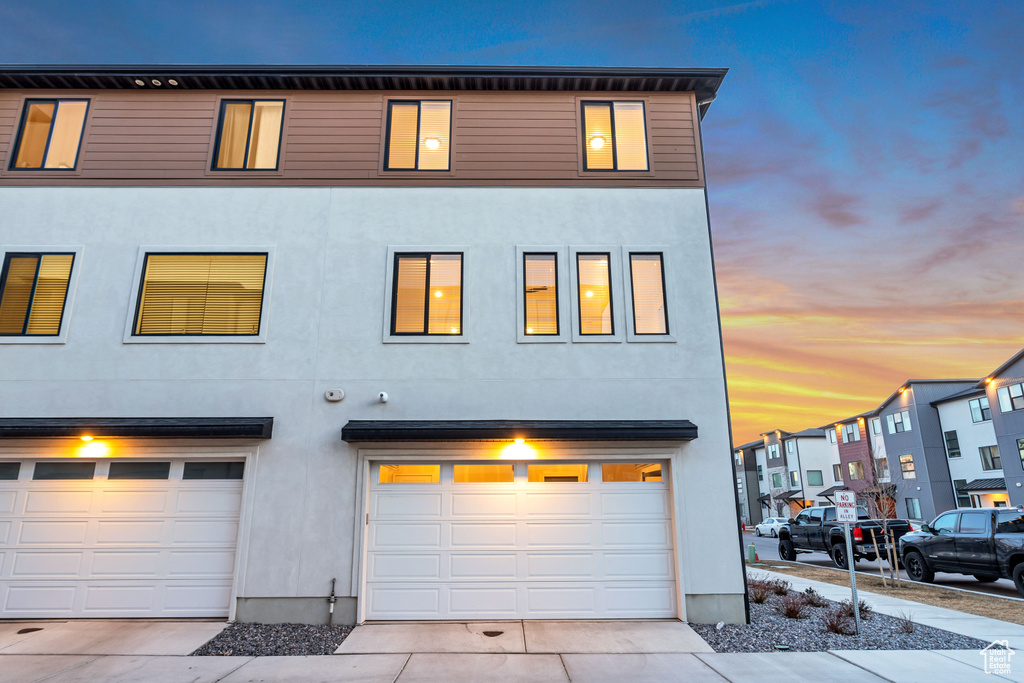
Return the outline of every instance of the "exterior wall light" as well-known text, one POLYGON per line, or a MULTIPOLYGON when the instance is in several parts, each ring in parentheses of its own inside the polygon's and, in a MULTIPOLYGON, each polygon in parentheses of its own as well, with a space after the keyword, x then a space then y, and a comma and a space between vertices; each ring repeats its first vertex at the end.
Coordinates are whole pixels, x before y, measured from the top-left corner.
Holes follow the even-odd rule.
POLYGON ((83 435, 79 438, 83 441, 88 442, 93 440, 93 437, 90 435, 83 435))

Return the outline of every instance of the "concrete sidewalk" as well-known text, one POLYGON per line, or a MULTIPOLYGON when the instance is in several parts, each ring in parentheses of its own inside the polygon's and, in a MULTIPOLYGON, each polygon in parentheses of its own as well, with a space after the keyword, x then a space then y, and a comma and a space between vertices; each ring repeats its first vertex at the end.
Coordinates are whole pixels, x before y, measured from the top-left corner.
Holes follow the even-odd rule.
MULTIPOLYGON (((649 621, 533 621, 371 624, 357 627, 334 655, 310 657, 191 657, 185 656, 225 628, 226 623, 91 621, 20 623, 0 623, 0 683, 36 681, 67 683, 74 681, 240 683, 260 681, 378 681, 382 683, 500 681, 648 682, 679 681, 787 682, 798 681, 884 681, 938 683, 945 681, 1024 681, 1024 660, 1011 663, 1011 671, 998 676, 984 673, 985 658, 977 651, 855 651, 715 654, 685 623, 667 620, 649 621)), ((970 635, 983 640, 1007 639, 1015 649, 1024 647, 1024 627, 864 592, 863 597, 880 613, 910 612, 917 622, 970 635)), ((768 572, 759 572, 784 578, 800 591, 809 586, 831 599, 847 598, 849 589, 768 572)))

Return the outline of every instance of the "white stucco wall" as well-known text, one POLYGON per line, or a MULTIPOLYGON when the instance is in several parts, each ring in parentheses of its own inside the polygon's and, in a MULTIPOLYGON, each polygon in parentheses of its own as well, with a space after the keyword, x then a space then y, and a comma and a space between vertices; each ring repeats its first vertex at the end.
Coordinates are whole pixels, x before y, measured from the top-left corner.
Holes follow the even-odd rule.
POLYGON ((948 448, 946 454, 951 480, 963 479, 969 482, 975 479, 996 478, 1003 477, 1003 469, 983 470, 979 448, 986 446, 991 446, 997 443, 992 420, 974 423, 971 414, 969 403, 974 396, 942 403, 937 406, 943 432, 956 430, 961 456, 957 458, 948 458, 948 448))
MULTIPOLYGON (((741 595, 743 587, 737 549, 722 363, 703 190, 695 189, 317 188, 231 189, 203 188, 1 188, 4 250, 24 245, 83 246, 65 344, 0 344, 4 358, 0 412, 6 416, 274 416, 274 435, 250 465, 251 508, 243 511, 242 573, 235 582, 240 597, 323 596, 336 576, 340 595, 352 584, 355 521, 363 503, 356 499, 356 450, 339 440, 341 427, 350 419, 689 419, 699 427, 699 439, 676 448, 672 464, 677 491, 677 555, 684 592, 696 595, 741 595), (515 247, 525 245, 663 248, 670 328, 676 343, 517 343, 515 247), (275 263, 265 305, 269 306, 265 343, 124 343, 123 332, 136 298, 135 268, 140 246, 234 248, 274 246, 275 263), (464 297, 468 308, 467 343, 383 344, 387 248, 414 245, 465 251, 464 297), (323 397, 328 388, 346 391, 342 403, 327 403, 323 397), (387 405, 376 401, 379 390, 390 394, 387 405)), ((569 296, 568 278, 560 274, 561 296, 569 296)))

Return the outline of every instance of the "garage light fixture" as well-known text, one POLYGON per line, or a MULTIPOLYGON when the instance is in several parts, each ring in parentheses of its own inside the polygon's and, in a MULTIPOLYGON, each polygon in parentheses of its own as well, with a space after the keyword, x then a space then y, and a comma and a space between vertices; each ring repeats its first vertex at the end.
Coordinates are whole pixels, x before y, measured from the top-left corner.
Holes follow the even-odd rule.
POLYGON ((93 437, 89 435, 83 435, 79 438, 83 441, 84 441, 88 442, 93 440, 93 437))

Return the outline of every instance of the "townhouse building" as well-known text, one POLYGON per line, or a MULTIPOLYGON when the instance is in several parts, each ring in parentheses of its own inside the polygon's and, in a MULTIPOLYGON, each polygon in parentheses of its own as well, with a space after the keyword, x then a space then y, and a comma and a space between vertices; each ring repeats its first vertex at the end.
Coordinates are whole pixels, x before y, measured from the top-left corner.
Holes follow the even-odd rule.
POLYGON ((992 419, 992 411, 984 386, 976 386, 932 402, 937 411, 946 452, 947 462, 957 507, 988 507, 1008 504, 1009 500, 1004 479, 1000 455, 992 419))
POLYGON ((769 508, 761 493, 764 486, 764 447, 762 441, 753 441, 734 448, 734 458, 737 469, 736 489, 739 501, 740 521, 747 526, 759 524, 766 516, 763 511, 769 508))
MULTIPOLYGON (((996 450, 989 449, 990 457, 994 455, 1000 458, 1004 487, 1010 506, 1024 506, 1024 348, 983 379, 978 386, 983 387, 991 410, 992 424, 996 440, 996 450)), ((992 482, 992 489, 985 490, 980 482, 972 493, 979 495, 982 500, 990 500, 997 505, 1001 492, 997 482, 992 482)))
POLYGON ((663 617, 708 622, 744 622, 744 582, 733 515, 713 514, 735 490, 703 162, 701 122, 725 75, 724 69, 588 69, 460 67, 52 67, 0 67, 0 253, 0 355, 0 618, 223 617, 241 621, 326 623, 330 593, 336 591, 335 624, 378 620, 663 617))

